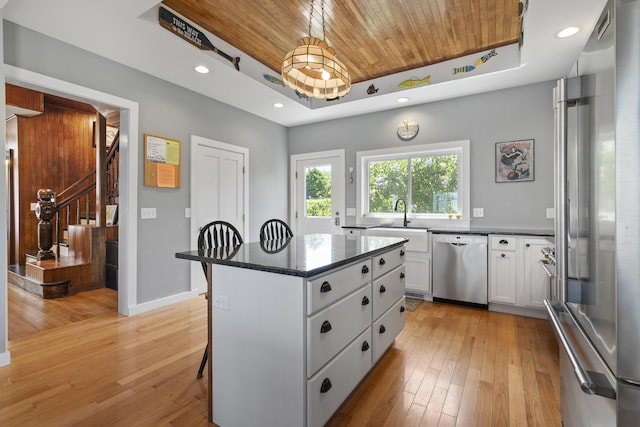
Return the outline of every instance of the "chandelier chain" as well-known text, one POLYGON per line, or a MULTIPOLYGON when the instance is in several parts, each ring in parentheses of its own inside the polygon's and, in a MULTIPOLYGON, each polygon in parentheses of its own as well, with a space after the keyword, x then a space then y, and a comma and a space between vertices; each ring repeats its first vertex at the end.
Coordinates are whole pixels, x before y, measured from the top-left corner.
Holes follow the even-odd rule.
MULTIPOLYGON (((326 42, 326 27, 324 11, 324 0, 320 0, 321 6, 322 28, 322 40, 326 42)), ((308 34, 310 38, 311 36, 312 24, 314 9, 314 0, 311 0, 311 3, 309 19, 308 34)))

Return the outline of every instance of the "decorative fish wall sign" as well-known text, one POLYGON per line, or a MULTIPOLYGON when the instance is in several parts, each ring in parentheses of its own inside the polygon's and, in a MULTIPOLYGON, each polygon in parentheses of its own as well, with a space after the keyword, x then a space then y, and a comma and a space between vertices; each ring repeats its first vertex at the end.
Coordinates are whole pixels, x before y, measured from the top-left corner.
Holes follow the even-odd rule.
POLYGON ((221 51, 212 44, 201 30, 197 29, 196 28, 168 10, 160 6, 159 11, 159 23, 164 28, 202 50, 210 50, 218 54, 233 64, 237 71, 240 71, 239 68, 240 57, 233 57, 221 51))
POLYGON ((264 79, 272 83, 280 85, 284 87, 285 85, 283 81, 273 76, 267 74, 263 74, 264 79))
POLYGON ((456 74, 469 72, 474 70, 476 67, 472 65, 466 65, 468 66, 457 67, 453 69, 453 74, 456 75, 456 74))
POLYGON ((491 57, 496 56, 499 54, 494 50, 496 49, 492 49, 490 52, 484 55, 477 60, 474 65, 477 66, 481 65, 487 62, 491 57))
POLYGON ((367 94, 369 95, 377 93, 379 89, 377 88, 372 84, 367 88, 367 94))
POLYGON ((412 78, 404 81, 399 84, 399 87, 404 88, 412 88, 423 85, 427 85, 430 84, 430 74, 422 79, 419 79, 415 77, 412 78))

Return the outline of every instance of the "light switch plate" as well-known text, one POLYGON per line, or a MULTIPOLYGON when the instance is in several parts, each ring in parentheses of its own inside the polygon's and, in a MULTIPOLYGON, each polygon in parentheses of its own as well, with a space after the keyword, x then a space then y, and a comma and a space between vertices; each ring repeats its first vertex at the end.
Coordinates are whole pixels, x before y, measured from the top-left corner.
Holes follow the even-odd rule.
POLYGON ((555 209, 553 208, 546 208, 546 218, 549 219, 554 219, 555 217, 555 209))
POLYGON ((185 208, 185 218, 190 218, 191 216, 191 209, 189 208, 185 208))
POLYGON ((157 218, 156 212, 156 208, 141 208, 141 219, 153 219, 157 218))
POLYGON ((479 217, 484 217, 484 209, 482 208, 473 208, 473 216, 476 217, 481 218, 479 217))

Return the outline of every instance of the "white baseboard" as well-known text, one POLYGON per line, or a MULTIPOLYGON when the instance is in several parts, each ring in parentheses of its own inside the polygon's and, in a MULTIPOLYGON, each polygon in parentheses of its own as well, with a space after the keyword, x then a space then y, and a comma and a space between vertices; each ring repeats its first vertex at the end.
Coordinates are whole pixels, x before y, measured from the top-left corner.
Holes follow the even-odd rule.
POLYGON ((166 297, 143 303, 137 305, 129 308, 128 313, 129 316, 143 313, 152 310, 170 305, 190 299, 197 297, 202 291, 194 290, 195 291, 186 292, 179 294, 173 295, 166 297))
POLYGON ((0 366, 5 366, 10 364, 11 360, 9 351, 5 351, 7 352, 0 353, 0 366))

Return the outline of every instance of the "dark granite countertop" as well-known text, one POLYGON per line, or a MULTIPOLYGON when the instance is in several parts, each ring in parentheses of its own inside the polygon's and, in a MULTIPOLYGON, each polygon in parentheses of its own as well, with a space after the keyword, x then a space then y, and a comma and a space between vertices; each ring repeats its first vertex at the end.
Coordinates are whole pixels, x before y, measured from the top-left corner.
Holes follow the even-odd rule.
POLYGON ((323 234, 311 234, 302 236, 296 236, 290 239, 247 243, 233 247, 209 249, 205 252, 193 251, 176 253, 176 258, 202 262, 304 277, 310 277, 349 263, 378 254, 402 245, 409 240, 403 238, 363 236, 356 237, 339 235, 323 234))
MULTIPOLYGON (((491 227, 479 228, 472 227, 469 229, 448 229, 433 227, 408 226, 407 229, 426 229, 433 233, 446 234, 472 234, 489 235, 493 234, 506 235, 520 235, 543 236, 554 236, 554 230, 534 229, 504 228, 489 228, 491 227)), ((342 229, 366 229, 366 230, 378 228, 396 228, 401 231, 404 228, 396 226, 374 225, 350 225, 348 226, 343 226, 342 229)))

